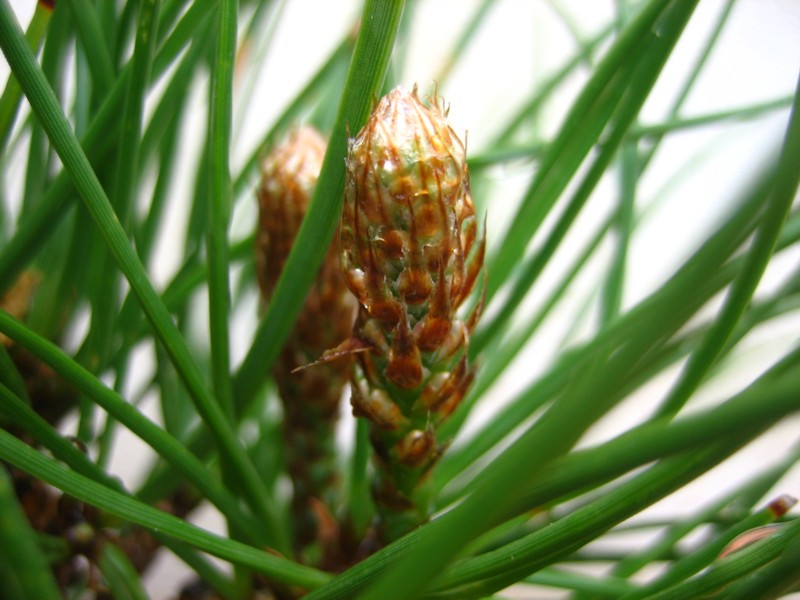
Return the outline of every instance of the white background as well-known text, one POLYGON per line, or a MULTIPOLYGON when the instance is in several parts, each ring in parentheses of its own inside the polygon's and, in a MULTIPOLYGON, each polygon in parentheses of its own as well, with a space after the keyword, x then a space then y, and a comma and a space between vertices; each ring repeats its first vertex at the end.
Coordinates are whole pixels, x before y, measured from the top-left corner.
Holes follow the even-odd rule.
MULTIPOLYGON (((779 140, 788 113, 781 111, 756 122, 695 130, 669 137, 639 189, 641 206, 646 206, 688 161, 698 162, 692 174, 678 182, 670 198, 650 215, 633 240, 624 305, 630 306, 658 285, 691 251, 696 240, 719 218, 747 175, 760 166, 753 161, 779 140), (705 150, 705 160, 695 158, 705 150)), ((457 132, 468 131, 469 154, 480 153, 500 123, 574 51, 574 40, 547 2, 538 0, 498 0, 451 76, 438 89, 451 105, 450 119, 457 132)), ((800 3, 795 0, 739 0, 722 38, 682 114, 688 116, 743 106, 793 93, 800 66, 800 3)), ((247 108, 237 105, 234 171, 258 142, 261 135, 351 26, 361 6, 356 0, 289 0, 256 82, 256 90, 247 108)), ((402 82, 429 90, 445 59, 445 54, 476 4, 476 0, 421 0, 414 16, 412 41, 402 82)), ((783 426, 695 485, 654 507, 651 515, 687 514, 781 454, 796 438, 797 420, 783 426)), ((723 0, 703 0, 643 113, 642 123, 654 123, 661 118, 723 5, 723 0)), ((754 376, 780 350, 795 342, 800 328, 796 318, 759 333, 719 380, 719 385, 700 394, 698 405, 716 401, 754 376)), ((570 324, 556 318, 509 372, 491 398, 499 404, 547 366, 570 324)), ((489 241, 491 245, 530 179, 529 164, 496 171, 497 184, 489 204, 489 241)), ((586 443, 609 437, 649 413, 675 371, 635 395, 589 434, 586 443)), ((581 35, 588 38, 613 16, 615 1, 574 0, 559 3, 576 21, 581 35)), ((138 469, 149 460, 149 452, 138 440, 122 435, 120 449, 115 453, 112 468, 133 485, 138 469)), ((193 155, 204 134, 205 89, 194 89, 192 103, 194 125, 184 142, 185 157, 181 159, 188 174, 193 167, 193 155)), ((574 78, 537 118, 543 134, 553 133, 585 75, 574 78)), ((166 235, 154 268, 156 283, 168 280, 182 259, 167 243, 182 236, 166 235)), ((161 598, 176 581, 174 562, 167 561, 147 579, 154 597, 161 598)), ((241 359, 252 329, 250 319, 235 322, 234 360, 241 359)), ((235 214, 234 232, 246 232, 252 223, 254 204, 247 200, 235 214)), ((609 205, 598 200, 577 229, 586 232, 609 205)), ((796 470, 774 491, 800 495, 800 476, 796 470)), ((32 13, 33 0, 11 0, 24 24, 32 13)), ((166 225, 180 232, 185 223, 177 202, 166 225)), ((574 309, 597 281, 584 281, 567 308, 574 309)), ((560 262, 543 275, 542 290, 555 279, 560 262)), ((204 512, 204 525, 222 529, 213 511, 204 512)), ((605 180, 598 193, 613 199, 614 182, 605 180)), ((191 188, 187 177, 175 185, 176 196, 191 188)), ((796 252, 778 266, 796 265, 796 252)), ((773 269, 767 281, 778 281, 780 273, 773 269)), ((15 173, 10 173, 6 187, 14 186, 15 173)), ((8 65, 1 63, 0 72, 4 81, 8 65)), ((566 261, 568 250, 556 257, 566 261)), ((255 316, 255 299, 249 307, 255 316)))

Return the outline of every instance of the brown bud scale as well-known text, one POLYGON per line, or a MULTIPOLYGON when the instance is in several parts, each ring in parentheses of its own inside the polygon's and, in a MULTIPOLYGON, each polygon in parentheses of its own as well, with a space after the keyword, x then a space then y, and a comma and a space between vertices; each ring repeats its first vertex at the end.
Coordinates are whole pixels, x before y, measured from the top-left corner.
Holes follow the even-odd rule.
POLYGON ((395 88, 377 104, 363 129, 350 141, 340 235, 340 258, 345 280, 361 305, 353 336, 371 350, 359 353, 352 400, 355 414, 368 418, 374 426, 372 438, 381 479, 375 488, 378 504, 387 507, 408 507, 410 497, 441 454, 442 444, 436 440, 435 426, 456 408, 475 375, 466 358, 470 332, 478 318, 478 309, 464 322, 457 312, 474 287, 483 264, 484 240, 478 233, 477 218, 470 191, 465 146, 447 123, 447 113, 435 96, 426 104, 419 100, 416 89, 395 88))

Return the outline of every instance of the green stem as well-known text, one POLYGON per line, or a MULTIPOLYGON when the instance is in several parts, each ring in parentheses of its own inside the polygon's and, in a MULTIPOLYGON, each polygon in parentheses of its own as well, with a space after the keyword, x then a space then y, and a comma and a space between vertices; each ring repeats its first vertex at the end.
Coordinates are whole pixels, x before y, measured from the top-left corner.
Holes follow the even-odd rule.
POLYGON ((711 328, 689 359, 676 383, 671 389, 658 410, 658 416, 673 415, 680 410, 700 384, 708 371, 714 364, 746 308, 762 276, 773 253, 779 235, 793 202, 800 180, 800 170, 796 169, 800 161, 800 79, 798 86, 775 178, 773 190, 742 269, 732 284, 724 304, 711 328))
MULTIPOLYGON (((56 178, 28 218, 23 220, 13 237, 4 247, 0 259, 0 293, 5 292, 14 281, 17 275, 28 263, 32 255, 42 247, 41 240, 49 238, 54 228, 64 220, 65 210, 72 199, 69 195, 73 185, 68 170, 63 170, 56 178)), ((82 145, 91 161, 103 156, 108 149, 120 123, 119 116, 131 70, 127 68, 121 72, 112 89, 98 110, 82 140, 82 145)), ((157 78, 167 70, 216 6, 216 0, 192 5, 171 34, 164 42, 153 62, 153 80, 157 78)))
POLYGON ((369 439, 369 423, 364 419, 357 419, 355 425, 355 445, 352 460, 352 466, 348 483, 347 505, 349 512, 347 518, 352 527, 355 539, 362 539, 370 522, 370 518, 373 511, 368 473, 368 468, 371 451, 371 447, 369 439))
POLYGON ((155 52, 155 46, 160 4, 160 0, 141 0, 140 5, 136 40, 130 68, 131 72, 125 96, 123 114, 123 124, 113 198, 118 217, 127 229, 135 197, 139 167, 139 159, 144 111, 144 103, 151 76, 152 63, 155 52))
POLYGON ((5 598, 56 600, 62 597, 46 559, 37 543, 34 532, 17 500, 11 479, 4 466, 0 466, 0 536, 2 540, 0 547, 0 594, 5 598))
MULTIPOLYGON (((105 386, 87 371, 64 354, 60 349, 23 327, 4 312, 0 310, 0 330, 38 357, 107 411, 111 415, 147 443, 160 455, 170 462, 192 483, 198 487, 206 496, 227 518, 239 522, 260 539, 264 537, 248 518, 244 517, 237 500, 214 479, 210 477, 206 466, 201 463, 177 440, 162 430, 114 392, 105 386)), ((33 410, 5 394, 2 399, 6 410, 14 409, 14 416, 34 431, 40 441, 48 440, 49 427, 33 410)))
POLYGON ((726 438, 700 451, 663 460, 642 473, 609 491, 551 524, 502 548, 462 562, 456 565, 437 582, 437 588, 443 593, 432 596, 439 598, 474 598, 502 589, 514 581, 564 557, 611 527, 667 495, 725 459, 745 441, 740 435, 733 440, 726 438))
POLYGON ((584 575, 572 572, 567 572, 550 568, 546 568, 524 579, 525 583, 536 585, 552 587, 565 590, 593 593, 612 598, 618 597, 630 590, 634 585, 623 579, 609 576, 601 577, 584 575))
POLYGON ((208 166, 209 208, 206 243, 208 267, 209 299, 209 315, 212 379, 216 397, 230 421, 234 421, 234 409, 230 373, 230 344, 228 330, 230 304, 228 231, 232 204, 232 187, 230 171, 230 158, 233 82, 233 70, 236 44, 238 0, 222 0, 218 24, 217 52, 212 71, 208 131, 209 162, 208 166))
POLYGON ((639 178, 639 170, 637 146, 635 142, 626 141, 622 145, 620 151, 620 176, 619 199, 614 221, 615 243, 614 251, 610 267, 604 284, 601 306, 601 322, 607 323, 613 320, 620 314, 622 305, 628 249, 633 227, 637 183, 639 178))
MULTIPOLYGON (((674 117, 655 124, 634 124, 628 133, 628 137, 649 141, 671 133, 733 121, 745 122, 791 106, 794 96, 786 96, 767 101, 723 111, 717 111, 692 117, 674 117)), ((541 142, 509 147, 494 147, 478 154, 474 154, 468 158, 470 171, 474 172, 504 163, 521 160, 537 160, 548 144, 541 142)))
POLYGON ((568 77, 581 63, 586 61, 588 56, 598 48, 614 29, 613 24, 606 27, 584 45, 581 51, 577 53, 551 76, 539 85, 537 91, 515 115, 510 119, 505 127, 494 137, 490 147, 496 148, 506 146, 513 135, 523 124, 526 120, 537 114, 546 101, 560 85, 567 81, 568 77))
POLYGON ((0 44, 32 107, 80 193, 119 266, 140 302, 158 337, 167 350, 192 397, 201 416, 213 432, 222 452, 231 462, 231 466, 241 481, 246 499, 271 532, 272 540, 277 548, 288 551, 288 541, 279 522, 271 495, 262 484, 256 471, 230 426, 218 403, 206 389, 201 372, 163 303, 153 288, 141 263, 133 250, 121 225, 117 219, 106 195, 59 105, 29 49, 7 0, 0 0, 0 44))
MULTIPOLYGON (((745 392, 718 409, 679 419, 671 423, 646 424, 600 446, 578 451, 553 463, 527 491, 515 486, 521 496, 505 517, 545 506, 559 499, 611 480, 647 462, 680 452, 693 451, 707 444, 709 438, 721 437, 732 432, 743 435, 759 431, 791 412, 799 409, 796 390, 800 382, 796 373, 792 377, 781 381, 779 386, 774 382, 745 392)), ((403 557, 417 551, 421 545, 437 540, 441 532, 434 522, 418 529, 367 559, 326 586, 310 595, 309 600, 352 598, 355 591, 372 582, 403 557)), ((522 461, 526 468, 531 463, 522 461)), ((502 498, 494 496, 495 503, 502 498)), ((445 518, 447 512, 437 520, 445 518)))
POLYGON ((764 114, 791 107, 795 96, 786 96, 763 102, 727 110, 708 113, 694 117, 674 118, 668 119, 660 123, 648 125, 642 124, 632 127, 630 135, 635 138, 649 140, 662 136, 666 134, 720 123, 726 121, 744 121, 762 116, 764 114))
MULTIPOLYGON (((800 518, 784 526, 781 531, 735 553, 714 565, 701 575, 677 585, 660 593, 647 597, 651 600, 679 600, 706 597, 708 593, 721 589, 727 584, 743 578, 748 574, 778 558, 791 545, 792 557, 798 556, 797 541, 800 537, 800 518)), ((796 562, 793 568, 797 567, 796 562)))
POLYGON ((101 549, 98 564, 100 571, 108 585, 113 598, 120 600, 147 600, 148 597, 142 585, 139 575, 126 555, 118 548, 112 544, 106 542, 101 549))
POLYGON ((484 452, 507 435, 535 410, 551 398, 556 397, 568 382, 587 365, 590 356, 596 355, 604 348, 610 350, 624 343, 636 330, 640 324, 657 315, 672 311, 673 307, 692 302, 694 312, 732 278, 736 271, 729 269, 736 261, 729 262, 729 258, 752 231, 754 216, 767 196, 774 171, 770 169, 761 175, 751 189, 746 191, 738 209, 729 218, 662 287, 624 314, 616 321, 596 334, 589 342, 561 357, 547 373, 520 393, 489 422, 470 443, 469 453, 483 444, 484 452), (711 275, 697 277, 704 273, 711 275))
POLYGON ((276 358, 303 305, 295 299, 305 297, 328 248, 340 216, 344 183, 348 131, 357 131, 366 121, 373 97, 378 93, 382 85, 404 4, 404 0, 367 0, 361 20, 361 26, 334 127, 317 184, 306 215, 266 312, 258 327, 254 340, 234 379, 234 395, 238 402, 247 403, 257 391, 276 358))
POLYGON ((800 587, 800 572, 797 567, 800 562, 800 538, 797 534, 777 559, 763 567, 750 578, 746 578, 724 589, 725 600, 769 600, 780 597, 793 592, 797 592, 800 587))
MULTIPOLYGON (((476 357, 503 324, 507 322, 562 240, 574 219, 587 201, 651 90, 681 31, 680 26, 669 36, 658 36, 648 30, 638 31, 651 17, 659 2, 652 2, 629 26, 638 36, 629 36, 626 29, 598 67, 592 80, 574 104, 562 130, 549 147, 550 151, 543 160, 520 208, 504 236, 501 252, 488 266, 487 298, 491 299, 501 283, 511 279, 513 270, 520 271, 513 284, 511 293, 491 320, 485 319, 471 340, 470 353, 476 357), (519 257, 524 255, 526 247, 589 151, 604 129, 608 129, 599 153, 541 250, 519 268, 519 257), (627 55, 616 54, 629 43, 634 44, 627 55), (495 280, 495 269, 500 270, 495 280)), ((687 19, 694 5, 684 2, 683 7, 687 19)))
MULTIPOLYGON (((581 253, 542 306, 526 323, 515 327, 508 337, 498 344, 497 351, 484 358, 486 362, 480 366, 476 381, 465 399, 450 418, 442 424, 441 433, 443 439, 455 437, 469 416, 471 410, 497 380, 558 304, 564 297, 566 291, 592 257, 610 228, 610 221, 606 221, 584 247, 581 253)), ((456 452, 448 452, 437 467, 435 478, 443 484, 463 470, 467 464, 479 456, 489 448, 480 444, 472 444, 456 452)), ((513 419, 519 423, 518 418, 513 419)))
POLYGON ((88 0, 66 0, 66 4, 70 9, 78 29, 79 37, 86 56, 98 97, 103 98, 111 89, 114 83, 115 75, 110 50, 107 44, 95 5, 88 0))
POLYGON ((642 551, 632 554, 618 562, 613 571, 614 575, 621 577, 629 577, 644 567, 652 561, 660 559, 671 554, 679 541, 702 524, 712 521, 727 509, 741 506, 740 500, 743 496, 754 495, 760 499, 800 458, 800 448, 778 464, 764 472, 755 479, 740 486, 720 500, 713 503, 699 512, 680 522, 670 523, 658 540, 647 548, 642 551))
MULTIPOLYGON (((240 40, 237 56, 244 56, 248 67, 263 64, 266 57, 281 23, 281 16, 287 4, 287 0, 271 0, 258 3, 240 40)), ((238 69, 244 76, 244 81, 237 82, 235 117, 232 132, 233 141, 239 139, 248 114, 248 107, 252 105, 252 99, 259 77, 258 69, 250 69, 240 64, 238 69)))
MULTIPOLYGON (((135 44, 122 118, 122 125, 112 199, 116 215, 125 230, 130 233, 130 223, 139 173, 139 155, 145 99, 154 51, 159 4, 159 0, 146 0, 141 3, 135 44)), ((120 294, 119 277, 112 260, 105 254, 98 258, 98 264, 94 271, 99 276, 92 309, 92 323, 89 343, 90 363, 96 372, 102 371, 108 363, 114 331, 114 322, 119 309, 120 294)))
MULTIPOLYGON (((721 13, 701 52, 682 87, 675 99, 669 112, 670 120, 675 120, 698 78, 701 72, 717 43, 719 37, 732 11, 735 0, 728 0, 721 13)), ((657 133, 648 150, 641 158, 641 169, 645 170, 656 153, 663 135, 657 133)))
MULTIPOLYGON (((143 263, 147 265, 151 258, 157 231, 161 225, 167 203, 169 188, 175 172, 174 166, 176 161, 181 118, 175 113, 163 132, 163 137, 156 158, 161 166, 148 209, 147 216, 135 231, 136 247, 143 263)), ((191 69, 185 67, 188 61, 178 66, 179 72, 175 74, 176 79, 185 81, 187 86, 191 69), (180 72, 186 73, 185 77, 179 77, 180 72)), ((120 312, 120 321, 125 317, 133 318, 126 309, 126 304, 132 306, 136 303, 132 296, 127 296, 123 302, 120 312)))
POLYGON ((25 383, 7 349, 5 345, 0 342, 0 383, 8 388, 28 405, 31 403, 25 383))
MULTIPOLYGON (((59 98, 64 98, 66 85, 65 71, 68 64, 67 53, 71 40, 73 23, 66 6, 62 5, 58 10, 54 10, 47 31, 41 57, 42 70, 59 98)), ((33 117, 29 114, 30 143, 25 171, 24 188, 20 218, 26 217, 40 202, 48 183, 47 173, 51 167, 53 153, 49 147, 45 133, 33 117)), ((76 83, 79 87, 81 82, 80 51, 75 51, 76 83)), ((78 87, 76 91, 75 105, 77 109, 82 97, 89 94, 78 87)), ((76 126, 80 119, 80 111, 76 110, 76 126)), ((18 82, 13 78, 17 87, 18 82)))
MULTIPOLYGON (((61 435, 23 402, 8 390, 0 385, 0 410, 10 419, 51 452, 53 456, 78 473, 113 490, 127 494, 119 480, 105 473, 69 440, 61 435)), ((153 532, 155 537, 199 573, 227 598, 232 596, 230 582, 195 551, 176 540, 165 536, 157 532, 153 532)), ((239 510, 237 503, 231 498, 227 503, 233 510, 230 519, 246 528, 249 521, 239 510)), ((258 543, 260 535, 252 535, 253 542, 258 543)), ((224 515, 228 510, 222 505, 218 506, 224 515)), ((248 529, 249 533, 254 533, 256 529, 248 529)), ((214 497, 220 495, 215 492, 214 497)))
POLYGON ((633 79, 620 77, 620 73, 629 69, 632 62, 646 59, 651 51, 642 45, 651 35, 653 26, 669 5, 667 1, 651 0, 628 25, 598 65, 590 79, 564 119, 562 128, 556 137, 548 146, 548 153, 543 158, 535 177, 509 227, 503 235, 502 251, 490 260, 487 269, 490 274, 487 289, 487 300, 491 300, 501 285, 508 281, 525 250, 531 237, 548 213, 589 151, 595 144, 623 93, 633 79), (592 118, 586 119, 591 112, 592 118))
POLYGON ((275 580, 307 588, 315 588, 327 582, 331 576, 315 569, 301 565, 270 552, 263 551, 241 543, 226 539, 189 524, 183 520, 158 510, 97 483, 81 475, 68 471, 53 460, 45 457, 3 430, 0 430, 0 457, 21 469, 78 499, 125 520, 173 537, 221 559, 250 568, 275 580))
POLYGON ((776 517, 771 508, 767 507, 756 512, 732 526, 708 543, 673 563, 666 572, 644 586, 624 596, 624 600, 639 600, 645 598, 650 598, 671 587, 677 585, 708 566, 718 557, 727 545, 739 535, 751 529, 774 522, 776 517))
POLYGON ((239 198, 252 191, 253 179, 258 170, 260 161, 263 157, 265 152, 274 145, 276 140, 285 132, 298 117, 303 109, 307 109, 310 104, 315 100, 317 95, 323 94, 323 86, 329 82, 331 76, 353 51, 353 38, 348 34, 335 49, 330 56, 273 124, 241 168, 234 182, 234 198, 239 198))
MULTIPOLYGON (((20 107, 22 97, 21 89, 13 76, 8 79, 0 101, 0 153, 4 154, 20 107)), ((47 30, 53 10, 46 2, 38 2, 33 16, 25 35, 32 52, 37 53, 44 35, 47 30)))

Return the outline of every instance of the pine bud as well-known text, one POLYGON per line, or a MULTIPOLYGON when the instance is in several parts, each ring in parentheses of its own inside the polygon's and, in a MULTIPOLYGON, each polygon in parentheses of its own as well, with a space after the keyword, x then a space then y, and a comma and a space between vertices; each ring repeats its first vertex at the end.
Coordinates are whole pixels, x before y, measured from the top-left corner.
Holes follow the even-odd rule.
MULTIPOLYGON (((352 358, 348 357, 306 370, 295 371, 317 359, 323 352, 350 334, 356 310, 356 304, 343 279, 339 266, 337 246, 333 243, 309 292, 297 321, 272 371, 285 411, 284 427, 287 444, 287 460, 294 487, 293 509, 298 520, 298 545, 303 546, 315 535, 311 505, 322 501, 329 504, 335 477, 334 429, 340 400, 352 368, 352 358)), ((326 148, 325 142, 315 130, 305 127, 292 132, 286 141, 271 152, 262 164, 262 179, 258 195, 260 213, 256 244, 256 266, 262 295, 267 302, 274 291, 306 211, 321 168, 326 148)))
MULTIPOLYGON (((353 323, 356 305, 342 277, 338 262, 337 244, 333 243, 327 253, 316 279, 308 293, 302 310, 275 371, 279 387, 300 388, 308 400, 317 404, 327 416, 335 413, 343 386, 348 378, 349 366, 347 360, 323 365, 318 369, 290 373, 318 358, 322 352, 348 335, 353 323), (335 382, 317 381, 322 374, 324 380, 335 376, 335 382)), ((256 258, 258 277, 263 297, 267 300, 271 297, 304 217, 320 171, 327 144, 313 128, 303 127, 292 132, 286 141, 271 152, 262 165, 262 180, 258 195, 260 208, 256 258)))
POLYGON ((372 435, 379 463, 384 466, 387 503, 397 505, 406 500, 442 451, 432 428, 457 406, 474 376, 465 354, 476 313, 465 323, 456 313, 472 290, 483 263, 484 244, 477 234, 477 220, 470 192, 464 145, 447 123, 447 111, 440 107, 435 96, 428 106, 418 99, 416 88, 410 92, 398 87, 380 101, 362 130, 349 146, 339 255, 347 284, 362 305, 354 334, 370 351, 359 353, 359 372, 353 383, 353 411, 371 420, 376 429, 372 435))
POLYGON ((406 312, 413 326, 415 342, 423 350, 434 350, 442 345, 450 330, 449 317, 470 293, 482 264, 482 246, 476 243, 477 222, 470 192, 464 145, 446 122, 446 112, 435 103, 429 108, 419 101, 415 88, 411 93, 398 87, 383 98, 356 139, 351 144, 347 165, 347 175, 341 236, 341 257, 347 283, 371 316, 390 326, 397 326, 406 312))
POLYGON ((306 211, 319 174, 326 149, 326 143, 317 131, 309 127, 303 127, 292 131, 284 142, 273 149, 261 165, 262 174, 258 197, 260 213, 256 255, 258 280, 264 297, 269 298, 272 294, 306 211))

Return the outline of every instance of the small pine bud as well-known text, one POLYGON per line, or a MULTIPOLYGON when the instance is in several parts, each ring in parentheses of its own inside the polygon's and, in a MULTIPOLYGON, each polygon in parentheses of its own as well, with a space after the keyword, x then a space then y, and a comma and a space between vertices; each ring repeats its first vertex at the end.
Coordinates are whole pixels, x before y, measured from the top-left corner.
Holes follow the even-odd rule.
MULTIPOLYGON (((345 280, 362 305, 353 335, 371 351, 359 353, 352 400, 355 415, 367 417, 373 424, 372 441, 380 477, 375 490, 376 501, 390 512, 413 510, 413 494, 443 450, 435 435, 435 426, 455 409, 474 377, 466 356, 470 330, 477 320, 477 312, 465 323, 456 313, 472 290, 483 263, 484 241, 477 234, 477 219, 470 191, 465 146, 447 123, 447 113, 434 97, 428 106, 418 99, 416 88, 410 92, 398 86, 378 103, 365 126, 349 145, 339 253, 345 280)), ((390 539, 411 524, 407 514, 386 528, 390 539)), ((416 506, 417 516, 425 517, 425 507, 416 506)))
POLYGON ((261 185, 258 192, 259 212, 259 229, 257 235, 257 268, 259 283, 263 294, 267 299, 272 295, 306 211, 322 165, 326 148, 326 142, 317 131, 309 127, 302 127, 291 132, 285 142, 274 148, 262 163, 261 185))
POLYGON ((392 325, 398 324, 401 309, 410 313, 418 343, 428 346, 439 346, 434 337, 445 337, 438 320, 455 311, 470 293, 482 263, 482 254, 476 246, 477 221, 470 192, 464 145, 447 123, 446 113, 434 100, 430 108, 419 101, 415 88, 411 93, 398 87, 382 99, 357 137, 352 141, 349 153, 341 235, 341 257, 347 283, 371 316, 392 325))
MULTIPOLYGON (((327 144, 315 129, 304 127, 292 132, 284 143, 276 147, 266 158, 262 167, 262 179, 259 191, 259 228, 256 239, 256 263, 259 282, 264 300, 269 300, 280 276, 304 217, 320 172, 327 144)), ((350 361, 346 360, 290 375, 291 371, 315 361, 324 351, 349 335, 355 314, 356 304, 345 284, 338 263, 337 246, 335 242, 327 253, 316 279, 311 288, 276 370, 279 388, 284 380, 287 386, 298 388, 312 401, 325 407, 325 413, 335 414, 341 390, 348 377, 350 361), (335 386, 325 380, 335 376, 335 386)))
MULTIPOLYGON (((334 428, 341 396, 350 376, 353 360, 350 356, 305 370, 297 369, 314 361, 327 349, 350 335, 356 311, 356 302, 345 284, 339 265, 337 244, 333 243, 309 292, 294 328, 273 368, 273 374, 284 409, 284 431, 286 439, 288 468, 294 487, 292 506, 298 523, 296 544, 301 548, 320 534, 314 507, 333 504, 336 479, 334 428)), ((274 149, 263 162, 261 184, 258 192, 259 210, 259 227, 256 238, 256 266, 263 299, 268 302, 274 291, 306 212, 320 172, 327 144, 315 130, 305 127, 293 131, 285 142, 274 149)))
POLYGON ((382 99, 359 134, 350 144, 341 232, 341 261, 347 283, 370 318, 378 321, 392 342, 385 375, 392 384, 405 389, 417 388, 424 380, 422 353, 448 349, 436 357, 439 362, 447 361, 463 349, 462 325, 455 317, 455 312, 472 290, 483 260, 483 242, 477 240, 477 221, 470 192, 464 145, 447 123, 446 113, 434 99, 430 107, 418 100, 416 89, 410 92, 398 87, 382 99))

